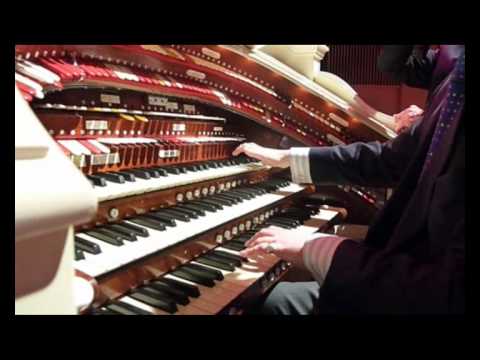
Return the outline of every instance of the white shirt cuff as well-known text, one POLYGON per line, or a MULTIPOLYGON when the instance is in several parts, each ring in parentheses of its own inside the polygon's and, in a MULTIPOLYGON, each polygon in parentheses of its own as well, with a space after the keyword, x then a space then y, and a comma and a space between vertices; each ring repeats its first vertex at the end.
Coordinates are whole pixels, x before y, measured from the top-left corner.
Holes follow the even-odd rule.
POLYGON ((312 275, 319 284, 322 285, 327 275, 335 252, 340 243, 347 238, 339 237, 334 235, 328 234, 315 233, 305 242, 303 250, 303 258, 306 268, 310 271, 312 275))
POLYGON ((309 152, 310 148, 306 147, 294 147, 290 149, 290 154, 289 158, 290 166, 292 177, 292 181, 297 184, 308 183, 312 183, 310 171, 309 152))

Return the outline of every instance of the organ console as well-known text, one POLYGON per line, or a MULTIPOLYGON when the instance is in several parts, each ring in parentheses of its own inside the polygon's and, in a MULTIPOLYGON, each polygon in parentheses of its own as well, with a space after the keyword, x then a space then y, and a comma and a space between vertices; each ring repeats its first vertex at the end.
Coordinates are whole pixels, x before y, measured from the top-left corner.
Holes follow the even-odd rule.
POLYGON ((17 45, 15 51, 16 114, 15 145, 16 205, 15 273, 16 277, 16 313, 55 313, 158 315, 241 314, 290 271, 290 264, 272 255, 246 259, 239 255, 246 241, 261 227, 273 224, 297 232, 328 232, 346 222, 367 223, 385 199, 385 191, 339 186, 314 187, 292 183, 286 171, 271 168, 246 156, 232 157, 231 153, 241 142, 250 141, 271 147, 322 146, 374 140, 383 141, 393 136, 392 119, 365 104, 347 83, 335 75, 320 71, 320 61, 329 48, 324 46, 103 45, 17 45))

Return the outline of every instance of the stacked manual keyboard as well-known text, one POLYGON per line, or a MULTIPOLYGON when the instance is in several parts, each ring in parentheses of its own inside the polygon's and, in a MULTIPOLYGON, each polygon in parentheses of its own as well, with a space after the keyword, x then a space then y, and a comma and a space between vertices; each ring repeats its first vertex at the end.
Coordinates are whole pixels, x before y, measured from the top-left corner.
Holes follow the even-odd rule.
MULTIPOLYGON (((272 255, 259 256, 254 259, 248 259, 241 256, 239 252, 245 248, 245 242, 249 239, 261 228, 274 225, 287 229, 295 230, 302 226, 304 232, 307 227, 306 223, 311 219, 319 216, 318 208, 290 208, 278 212, 253 228, 237 235, 205 253, 148 282, 130 291, 117 299, 109 301, 90 313, 98 315, 115 315, 119 314, 128 315, 148 315, 189 314, 193 315, 225 313, 228 308, 233 309, 233 303, 245 292, 257 285, 261 289, 266 289, 278 281, 290 265, 272 255)), ((310 226, 310 231, 314 232, 318 229, 310 226)))
POLYGON ((100 172, 87 176, 93 187, 99 201, 103 201, 151 192, 180 186, 249 172, 269 168, 255 160, 244 156, 240 156, 235 158, 225 160, 211 161, 193 164, 129 169, 113 172, 100 172))
POLYGON ((75 236, 75 246, 76 256, 75 267, 89 276, 96 277, 107 273, 127 264, 179 244, 236 219, 262 208, 273 205, 304 190, 304 187, 282 179, 271 179, 261 183, 239 186, 200 198, 180 202, 175 206, 152 211, 113 223, 96 227, 89 230, 78 232, 75 236))

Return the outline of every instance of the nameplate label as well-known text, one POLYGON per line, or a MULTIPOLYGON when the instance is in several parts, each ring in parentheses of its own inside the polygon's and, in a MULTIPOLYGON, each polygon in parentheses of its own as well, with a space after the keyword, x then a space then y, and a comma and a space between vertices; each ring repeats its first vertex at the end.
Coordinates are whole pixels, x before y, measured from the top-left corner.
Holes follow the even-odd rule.
POLYGON ((223 131, 223 127, 214 127, 213 130, 215 132, 222 132, 223 131))
POLYGON ((327 134, 327 139, 338 145, 345 145, 345 143, 343 141, 331 134, 327 134))
POLYGON ((120 104, 121 103, 120 96, 116 95, 106 94, 101 94, 100 97, 100 101, 104 103, 120 104))
POLYGON ((112 153, 108 154, 108 161, 107 159, 108 164, 116 164, 120 162, 120 156, 118 152, 114 152, 116 153, 112 153))
POLYGON ((184 123, 179 123, 177 124, 173 124, 172 126, 172 130, 175 131, 185 131, 186 127, 186 124, 184 123))
POLYGON ((178 108, 178 103, 174 102, 168 102, 163 106, 167 109, 172 110, 177 110, 178 108))
POLYGON ((88 130, 108 130, 108 121, 102 120, 87 120, 85 123, 85 129, 88 130))
POLYGON ((186 75, 196 79, 203 80, 207 77, 206 76, 204 73, 194 70, 190 69, 186 71, 186 75))
POLYGON ((158 106, 165 106, 168 102, 168 98, 163 97, 153 96, 149 95, 151 96, 148 96, 148 103, 149 105, 158 106))
POLYGON ((184 111, 186 112, 195 113, 195 106, 193 105, 184 104, 184 111))
POLYGON ((347 121, 341 117, 333 113, 329 113, 329 118, 339 124, 345 127, 349 127, 349 122, 347 121))
POLYGON ((97 154, 91 156, 91 164, 94 165, 106 165, 108 160, 109 154, 97 154))
POLYGON ((159 150, 159 157, 162 158, 171 158, 180 156, 180 150, 159 150))
POLYGON ((204 46, 201 50, 204 55, 208 56, 217 60, 221 58, 221 54, 220 53, 205 47, 204 46))

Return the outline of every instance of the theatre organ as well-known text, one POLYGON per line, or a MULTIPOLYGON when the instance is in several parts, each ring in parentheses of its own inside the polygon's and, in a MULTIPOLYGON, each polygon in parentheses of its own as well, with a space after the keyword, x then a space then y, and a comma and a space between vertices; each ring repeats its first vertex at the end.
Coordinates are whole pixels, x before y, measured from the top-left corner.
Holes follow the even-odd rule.
MULTIPOLYGON (((67 279, 50 293, 74 294, 74 288, 87 297, 76 306, 84 314, 239 314, 287 273, 290 265, 272 255, 249 259, 242 258, 239 253, 247 239, 264 225, 275 225, 301 232, 327 231, 350 216, 365 217, 381 205, 382 198, 368 189, 334 186, 316 188, 292 183, 285 171, 271 168, 245 156, 232 157, 231 152, 242 142, 249 141, 272 147, 325 146, 361 141, 384 140, 392 137, 391 118, 372 109, 339 77, 320 71, 319 62, 329 48, 318 46, 104 45, 17 45, 16 49, 15 78, 17 95, 24 98, 16 100, 16 184, 24 182, 16 192, 16 283, 17 313, 60 312, 44 302, 40 311, 40 297, 27 298, 58 281, 61 272, 67 279), (45 273, 42 260, 29 267, 26 258, 32 258, 32 247, 49 254, 52 225, 60 232, 55 248, 62 249, 41 284, 24 285, 33 273, 45 273), (26 179, 50 177, 48 192, 39 188, 26 190, 26 179), (48 167, 47 152, 57 159, 48 167), (29 104, 38 120, 34 118, 25 102, 29 104), (42 216, 49 220, 40 224, 42 216)), ((75 307, 73 295, 66 295, 67 313, 75 307)))

